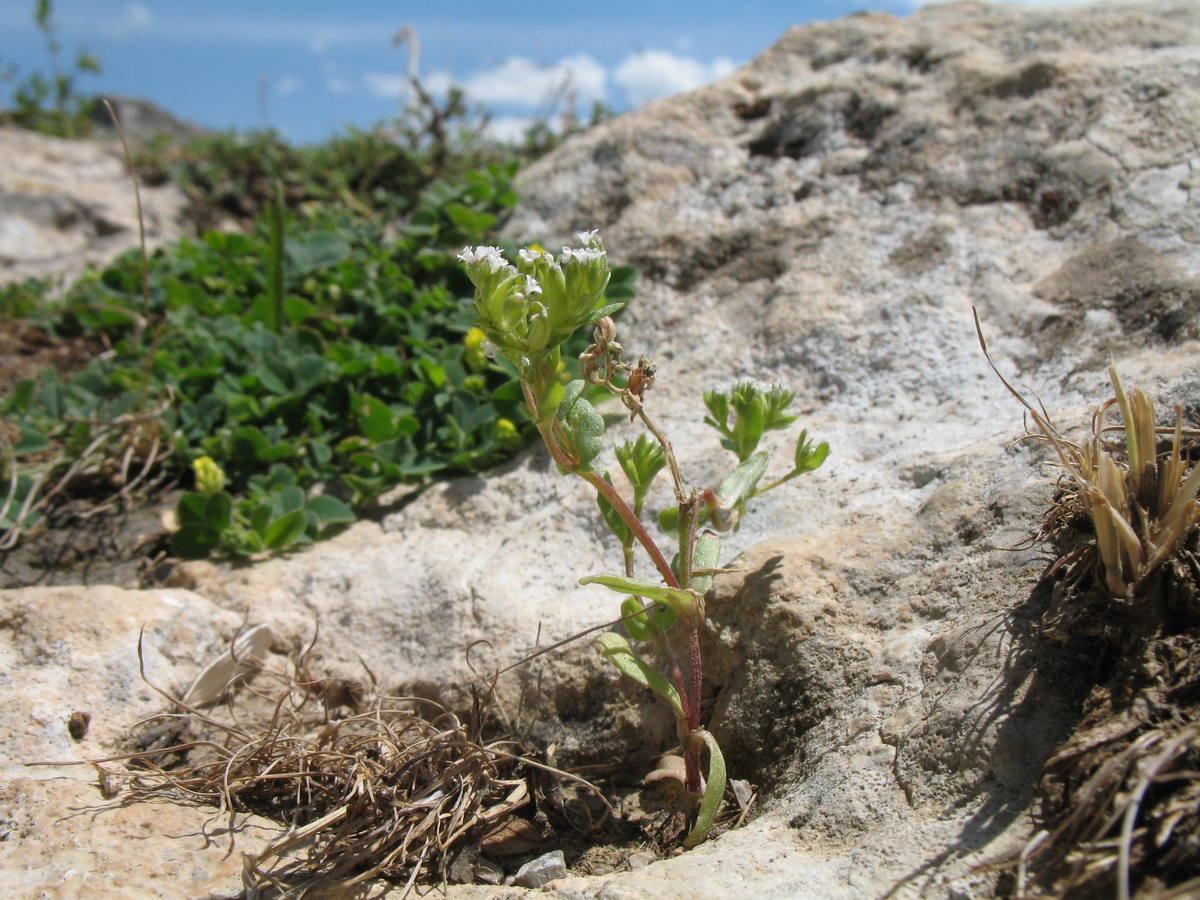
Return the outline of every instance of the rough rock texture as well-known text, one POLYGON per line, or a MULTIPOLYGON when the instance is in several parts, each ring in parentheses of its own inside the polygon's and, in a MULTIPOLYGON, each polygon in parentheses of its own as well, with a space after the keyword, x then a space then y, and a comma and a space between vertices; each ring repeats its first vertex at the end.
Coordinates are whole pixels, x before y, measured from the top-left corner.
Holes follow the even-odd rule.
MULTIPOLYGON (((132 723, 164 710, 163 700, 140 678, 137 649, 141 631, 147 675, 160 687, 181 694, 203 665, 226 649, 241 619, 184 590, 134 592, 102 587, 0 591, 0 811, 0 897, 61 899, 81 898, 214 897, 235 895, 241 886, 241 853, 229 853, 228 817, 213 810, 198 810, 163 801, 125 805, 120 795, 106 799, 100 790, 97 772, 88 766, 55 767, 25 764, 97 759, 128 749, 122 742, 132 723), (92 716, 83 738, 76 741, 69 730, 69 719, 77 712, 92 716)), ((237 822, 238 850, 253 852, 278 832, 274 824, 251 819, 237 822)))
MULTIPOLYGON (((824 470, 765 497, 726 548, 737 572, 720 577, 709 601, 712 726, 725 744, 733 773, 762 787, 761 816, 684 856, 613 876, 556 880, 546 891, 562 899, 690 897, 844 898, 988 897, 996 880, 975 867, 1029 836, 1029 802, 1042 758, 1073 726, 1083 686, 1049 654, 1030 653, 1031 590, 1044 561, 1035 550, 1011 551, 1034 532, 1054 475, 1039 447, 1021 443, 1021 411, 985 366, 970 313, 977 306, 996 362, 1015 381, 1034 386, 1065 430, 1078 434, 1107 390, 1104 369, 1112 357, 1126 380, 1199 418, 1200 210, 1192 192, 1200 171, 1200 9, 1182 2, 1053 10, 961 4, 928 8, 905 20, 870 13, 792 30, 758 59, 715 85, 631 113, 579 137, 526 172, 513 237, 566 241, 573 230, 599 227, 614 259, 643 267, 641 295, 620 324, 626 348, 655 356, 661 376, 650 398, 691 479, 703 484, 723 468, 701 421, 700 389, 744 378, 787 381, 799 389, 803 425, 835 448, 824 470)), ((484 673, 615 613, 607 591, 574 587, 577 576, 620 565, 596 525, 593 500, 534 451, 494 474, 435 487, 404 508, 298 555, 227 573, 208 565, 186 568, 188 615, 224 622, 208 604, 303 635, 319 620, 330 665, 361 674, 360 655, 387 689, 422 690, 453 701, 471 679, 464 648, 486 638, 471 660, 484 673)), ((500 681, 510 702, 525 687, 524 721, 574 759, 605 758, 667 747, 671 731, 660 710, 575 645, 500 681)), ((517 888, 451 888, 453 897, 517 897, 517 888)), ((145 882, 143 896, 179 896, 179 885, 145 882)), ((38 593, 15 592, 37 618, 38 593)), ((87 689, 88 703, 127 715, 87 689)))
MULTIPOLYGON (((103 265, 121 253, 138 245, 138 217, 134 192, 119 143, 62 140, 14 128, 0 127, 0 285, 32 277, 74 279, 89 266, 103 265)), ((141 187, 147 243, 149 249, 184 235, 186 229, 182 217, 186 198, 176 187, 141 187)))

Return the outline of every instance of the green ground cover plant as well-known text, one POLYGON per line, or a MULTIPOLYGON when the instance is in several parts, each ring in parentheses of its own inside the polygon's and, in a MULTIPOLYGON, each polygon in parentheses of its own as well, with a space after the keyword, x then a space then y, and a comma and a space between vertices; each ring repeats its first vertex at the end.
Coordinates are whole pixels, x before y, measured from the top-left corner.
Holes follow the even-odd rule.
POLYGON ((503 359, 518 374, 523 408, 562 474, 579 476, 594 488, 603 520, 622 546, 623 573, 582 577, 580 584, 599 584, 623 595, 621 610, 625 634, 605 632, 596 643, 599 650, 619 671, 658 694, 674 713, 682 756, 683 784, 696 802, 694 822, 683 844, 692 848, 708 835, 720 810, 726 786, 726 766, 720 747, 701 719, 703 664, 700 639, 705 623, 704 596, 720 568, 720 533, 738 529, 752 499, 822 465, 829 452, 828 443, 817 444, 801 431, 791 469, 777 480, 764 482, 770 459, 758 446, 765 432, 789 427, 797 418, 788 411, 795 393, 783 387, 742 383, 727 391, 706 392, 707 423, 718 431, 721 445, 738 459, 716 488, 690 488, 683 480, 671 444, 646 412, 645 397, 657 374, 654 363, 642 356, 636 365, 625 362, 612 315, 624 305, 612 289, 606 252, 596 232, 580 233, 581 248, 566 248, 558 257, 538 247, 520 249, 511 263, 497 246, 466 247, 460 256, 475 287, 474 312, 489 355, 503 359), (614 448, 615 457, 633 492, 628 502, 598 460, 604 448, 605 421, 593 404, 594 388, 617 397, 646 432, 614 448), (651 484, 663 470, 669 474, 675 503, 658 514, 658 526, 676 548, 672 559, 647 528, 644 510, 651 484), (584 326, 592 326, 592 343, 579 355, 580 377, 564 383, 560 373, 568 340, 584 326), (638 577, 634 567, 639 546, 649 560, 654 578, 638 577))
POLYGON ((518 163, 512 161, 469 173, 456 182, 436 181, 419 194, 412 213, 398 224, 329 204, 311 204, 292 216, 280 198, 247 234, 211 232, 158 252, 148 260, 144 295, 140 259, 134 252, 80 281, 50 307, 38 284, 8 289, 4 306, 25 313, 53 341, 89 340, 102 351, 83 370, 65 377, 51 371, 17 383, 2 402, 8 443, 0 521, 7 546, 38 523, 47 505, 73 480, 73 491, 99 492, 106 482, 119 488, 119 502, 134 502, 132 485, 148 483, 154 471, 197 486, 180 500, 172 551, 182 558, 200 558, 215 552, 244 555, 302 545, 349 521, 392 485, 491 466, 524 443, 529 430, 518 427, 519 390, 511 373, 488 362, 470 342, 470 286, 455 258, 457 247, 490 234, 517 199, 511 185, 518 163))

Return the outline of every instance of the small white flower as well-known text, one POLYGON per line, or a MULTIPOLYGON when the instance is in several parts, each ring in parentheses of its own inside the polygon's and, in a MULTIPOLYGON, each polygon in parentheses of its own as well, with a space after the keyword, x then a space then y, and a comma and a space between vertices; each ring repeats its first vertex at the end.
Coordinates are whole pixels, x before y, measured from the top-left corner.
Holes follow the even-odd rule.
POLYGON ((494 359, 499 352, 499 348, 491 341, 485 338, 480 346, 485 355, 490 359, 494 359))
POLYGON ((577 236, 581 243, 586 247, 595 239, 598 233, 597 228, 592 230, 579 232, 577 236))
POLYGON ((562 265, 567 265, 573 260, 582 266, 586 266, 593 261, 602 260, 606 257, 606 251, 592 248, 574 249, 564 246, 559 260, 562 265))
POLYGON ((528 265, 532 265, 541 260, 553 262, 553 255, 545 251, 540 251, 529 248, 523 248, 518 251, 521 261, 528 265))
POLYGON ((524 292, 526 296, 531 297, 536 295, 542 293, 542 288, 538 281, 534 278, 526 274, 525 279, 524 292))
POLYGON ((458 258, 464 263, 468 265, 480 263, 487 263, 490 273, 495 274, 509 265, 502 257, 500 248, 492 246, 478 246, 473 248, 468 247, 458 254, 458 258))

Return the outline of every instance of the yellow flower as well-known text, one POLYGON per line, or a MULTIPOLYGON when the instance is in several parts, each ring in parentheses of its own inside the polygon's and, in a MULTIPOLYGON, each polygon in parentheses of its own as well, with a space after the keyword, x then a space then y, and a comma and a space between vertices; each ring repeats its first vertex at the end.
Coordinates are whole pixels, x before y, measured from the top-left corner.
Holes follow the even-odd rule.
POLYGON ((522 437, 514 422, 505 418, 498 418, 495 424, 495 436, 500 446, 506 449, 518 449, 523 443, 522 437))
POLYGON ((471 371, 478 371, 486 367, 488 361, 484 346, 486 335, 482 329, 477 327, 469 329, 464 338, 465 353, 464 362, 471 371))
POLYGON ((203 456, 193 461, 193 467, 196 490, 206 495, 211 495, 219 492, 224 488, 226 477, 222 469, 211 457, 203 456))

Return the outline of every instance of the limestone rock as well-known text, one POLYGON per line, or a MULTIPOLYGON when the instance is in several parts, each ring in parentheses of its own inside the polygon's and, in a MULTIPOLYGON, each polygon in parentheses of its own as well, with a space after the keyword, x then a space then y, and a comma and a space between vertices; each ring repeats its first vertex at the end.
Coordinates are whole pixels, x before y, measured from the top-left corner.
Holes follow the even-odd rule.
MULTIPOLYGON (((794 29, 756 60, 712 86, 659 102, 579 136, 525 172, 512 235, 548 244, 598 226, 613 259, 642 267, 640 295, 621 320, 622 344, 660 364, 650 403, 694 483, 711 483, 727 465, 702 423, 701 390, 745 378, 787 381, 798 389, 802 424, 834 447, 825 468, 761 499, 726 548, 735 572, 719 577, 711 597, 707 679, 714 698, 712 726, 726 747, 732 775, 760 786, 760 814, 747 825, 679 857, 607 877, 556 880, 545 892, 559 898, 689 897, 881 898, 920 888, 928 898, 990 897, 996 878, 975 867, 1028 837, 1030 797, 1042 758, 1073 723, 1082 687, 1014 649, 1029 636, 1029 594, 1044 561, 1033 551, 1010 552, 1033 533, 1054 477, 1043 451, 1023 443, 1020 410, 989 370, 977 344, 971 310, 977 307, 996 363, 1015 382, 1033 385, 1066 432, 1080 434, 1107 388, 1104 370, 1112 357, 1127 382, 1200 416, 1197 352, 1200 209, 1196 202, 1200 11, 1190 2, 1050 9, 958 4, 926 8, 905 20, 870 13, 794 29)), ((486 677, 532 649, 616 617, 609 592, 576 586, 578 576, 620 567, 584 488, 557 476, 544 454, 532 451, 489 475, 436 486, 406 506, 301 553, 230 572, 207 565, 179 571, 192 589, 224 611, 187 605, 215 631, 248 614, 286 636, 308 636, 319 619, 327 664, 360 676, 365 662, 384 688, 465 699, 475 671, 486 677)), ((659 707, 598 663, 583 641, 502 677, 499 691, 535 733, 558 744, 560 759, 604 760, 669 748, 673 728, 659 707)), ((84 678, 73 697, 106 721, 130 715, 84 678)), ((70 680, 77 664, 47 651, 43 674, 70 680)), ((453 886, 450 897, 509 898, 514 889, 453 886)), ((618 438, 630 432, 616 410, 609 426, 618 438)), ((131 625, 114 655, 127 660, 131 625)))
MULTIPOLYGON (((67 284, 90 266, 102 266, 125 251, 138 246, 139 236, 135 195, 120 144, 110 141, 64 140, 10 127, 0 127, 0 285, 30 278, 60 278, 67 284)), ((180 237, 187 231, 182 215, 186 203, 182 191, 171 185, 152 187, 142 185, 141 193, 148 250, 180 237)))
POLYGON ((229 853, 228 815, 165 801, 126 804, 121 795, 105 797, 93 767, 44 765, 102 758, 129 750, 124 737, 138 720, 167 710, 162 698, 140 677, 137 655, 140 634, 148 678, 178 697, 207 659, 222 652, 239 627, 241 619, 186 591, 129 591, 103 587, 0 590, 0 674, 4 700, 0 705, 0 835, 0 895, 7 897, 84 898, 167 898, 234 895, 241 885, 241 852, 254 852, 279 832, 277 826, 253 818, 237 822, 237 851, 229 853), (86 736, 76 741, 67 724, 76 711, 91 714, 86 736))

